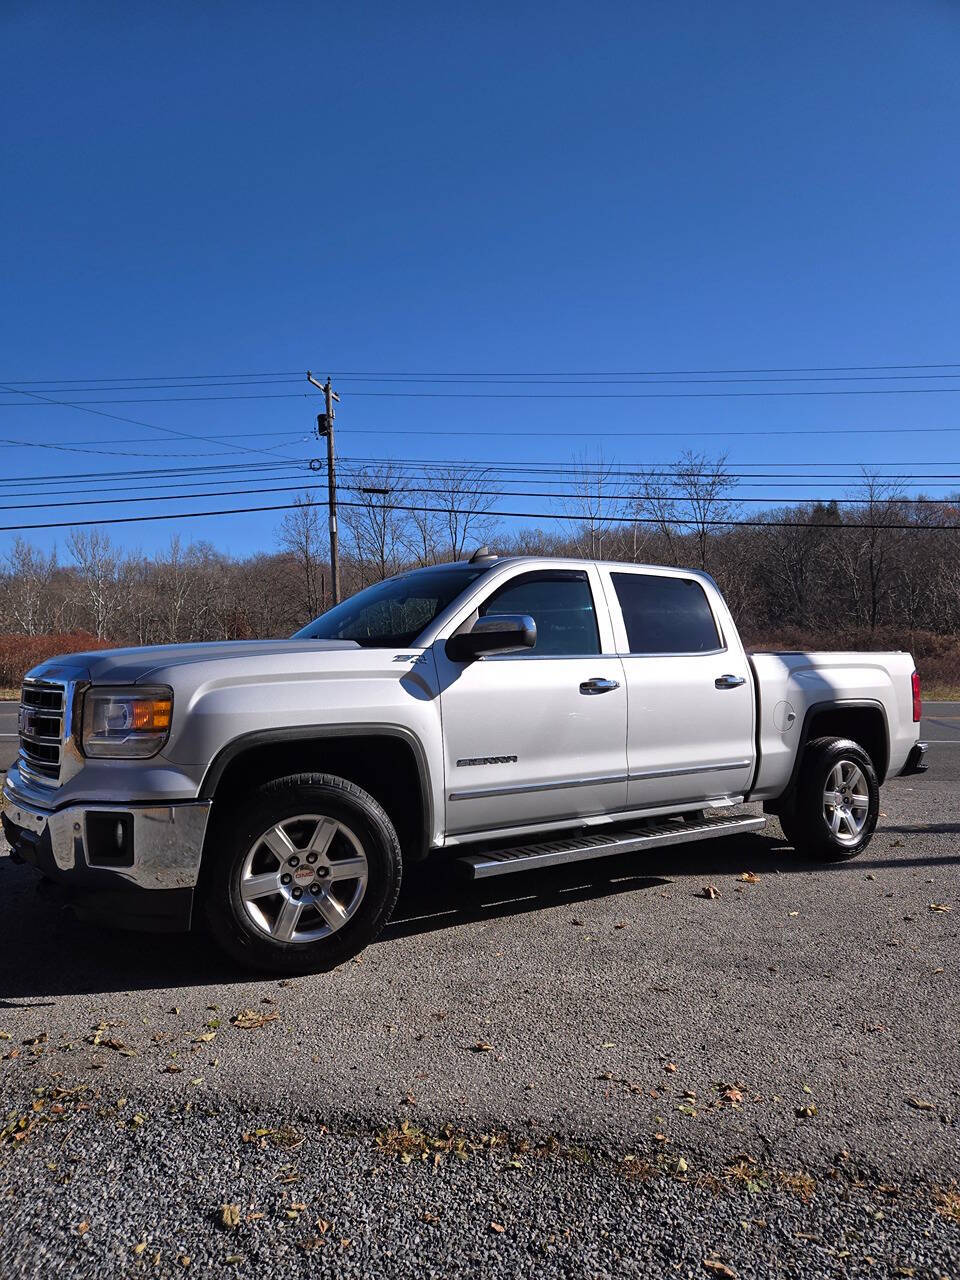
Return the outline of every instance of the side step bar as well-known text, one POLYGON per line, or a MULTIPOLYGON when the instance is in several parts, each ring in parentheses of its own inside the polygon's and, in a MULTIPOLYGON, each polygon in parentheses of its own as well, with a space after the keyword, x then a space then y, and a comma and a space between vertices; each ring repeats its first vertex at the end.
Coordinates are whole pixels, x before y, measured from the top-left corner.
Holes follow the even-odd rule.
POLYGON ((562 839, 529 844, 487 849, 480 853, 466 855, 456 859, 473 880, 591 859, 732 835, 758 831, 766 825, 765 817, 713 817, 694 823, 673 818, 615 831, 578 833, 562 839))

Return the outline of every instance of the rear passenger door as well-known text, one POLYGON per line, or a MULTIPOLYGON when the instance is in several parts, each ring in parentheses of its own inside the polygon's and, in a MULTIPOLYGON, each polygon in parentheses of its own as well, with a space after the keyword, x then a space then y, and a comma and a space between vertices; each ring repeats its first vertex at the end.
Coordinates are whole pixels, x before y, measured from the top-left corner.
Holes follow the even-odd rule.
POLYGON ((629 809, 681 803, 710 802, 745 793, 752 778, 755 757, 754 736, 755 696, 747 658, 719 593, 702 578, 663 571, 601 568, 627 684, 628 706, 627 763, 629 809))

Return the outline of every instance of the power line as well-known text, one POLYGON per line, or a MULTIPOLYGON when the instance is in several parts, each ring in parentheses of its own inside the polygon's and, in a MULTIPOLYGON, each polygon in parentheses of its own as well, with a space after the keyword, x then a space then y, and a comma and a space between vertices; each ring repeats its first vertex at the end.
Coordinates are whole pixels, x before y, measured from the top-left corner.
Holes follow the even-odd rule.
MULTIPOLYGON (((486 378, 501 380, 509 378, 539 378, 551 381, 564 378, 647 377, 734 375, 844 373, 891 371, 911 371, 960 369, 960 361, 937 363, 883 363, 860 365, 800 366, 773 366, 749 368, 659 369, 588 371, 537 372, 514 370, 504 373, 491 371, 426 373, 418 371, 348 370, 331 369, 331 373, 339 377, 375 377, 393 380, 411 378, 433 381, 447 379, 470 381, 486 378)), ((198 381, 280 378, 304 378, 303 369, 282 371, 215 373, 190 373, 135 375, 126 374, 94 377, 83 376, 35 379, 4 377, 3 382, 36 386, 71 383, 198 381)))
MULTIPOLYGON (((110 445, 118 442, 107 438, 72 441, 43 441, 14 439, 7 437, 0 437, 0 448, 60 448, 78 450, 87 446, 110 445)), ((218 443, 239 438, 283 437, 309 439, 309 433, 303 430, 295 431, 287 430, 283 431, 224 432, 213 435, 196 435, 190 438, 197 440, 218 443)), ((158 443, 153 437, 132 437, 122 442, 129 444, 141 444, 158 443)), ((136 456, 171 456, 200 457, 209 456, 204 454, 161 455, 142 454, 136 456)), ((106 450, 111 453, 116 451, 106 450)))
MULTIPOLYGON (((247 487, 217 490, 212 492, 147 495, 140 494, 119 498, 85 498, 57 501, 3 503, 3 510, 42 509, 119 505, 135 503, 185 501, 197 498, 242 496, 290 492, 295 487, 306 493, 329 488, 325 480, 322 484, 291 485, 251 488, 247 487)), ((471 488, 471 496, 499 498, 537 498, 551 500, 584 500, 584 494, 573 492, 552 492, 471 488)), ((721 500, 730 505, 744 504, 770 506, 776 505, 829 506, 837 499, 810 497, 751 497, 743 496, 721 500)), ((953 505, 948 500, 922 497, 852 498, 842 499, 842 506, 928 505, 942 507, 953 505)), ((442 499, 445 495, 442 489, 404 484, 400 494, 422 494, 442 499)), ((599 493, 590 494, 589 501, 620 502, 625 500, 621 494, 599 493)), ((694 502, 688 495, 657 495, 657 501, 678 504, 694 502)), ((336 493, 355 493, 363 490, 356 484, 336 485, 336 493)), ((379 503, 370 504, 361 502, 360 506, 387 509, 379 503)), ((17 493, 16 497, 30 497, 17 493)))
MULTIPOLYGON (((224 483, 230 476, 242 471, 244 478, 288 480, 284 488, 313 487, 305 483, 316 470, 285 471, 286 463, 244 463, 202 467, 142 471, 135 481, 138 493, 154 489, 170 490, 224 483), (155 477, 160 483, 150 484, 155 477)), ((90 472, 58 477, 33 476, 0 481, 0 503, 11 497, 44 497, 60 486, 69 486, 71 491, 113 493, 110 483, 129 490, 132 478, 125 472, 90 472), (26 491, 15 486, 43 482, 43 490, 26 491)), ((461 462, 457 474, 511 486, 538 480, 553 486, 565 485, 581 468, 568 466, 506 466, 461 462)), ((345 459, 342 468, 344 476, 359 481, 388 467, 403 485, 414 479, 432 483, 434 491, 444 478, 441 464, 375 459, 345 459)), ((820 472, 780 472, 750 473, 727 471, 726 476, 741 487, 788 488, 798 486, 849 490, 852 484, 844 482, 844 473, 826 477, 820 472)), ((675 481, 678 472, 672 468, 623 468, 609 474, 599 471, 587 474, 586 479, 607 485, 612 491, 620 484, 650 480, 675 481)), ((960 472, 936 475, 894 474, 882 479, 900 485, 945 487, 960 481, 960 472)), ((800 495, 790 499, 777 494, 767 500, 806 502, 829 500, 800 495)), ((863 474, 846 473, 846 481, 863 484, 863 474)), ((555 492, 541 496, 564 496, 555 492)))
MULTIPOLYGON (((486 374, 469 377, 450 375, 427 376, 362 374, 342 375, 342 379, 351 382, 367 382, 438 385, 551 385, 571 386, 646 385, 654 386, 765 383, 896 381, 937 381, 960 378, 960 372, 926 373, 888 373, 802 374, 763 376, 723 376, 675 377, 664 375, 579 375, 569 374, 546 377, 535 375, 500 375, 486 374)), ((274 386, 300 384, 303 377, 253 375, 249 377, 219 381, 177 380, 147 382, 99 380, 97 387, 81 381, 72 384, 54 383, 33 383, 59 394, 97 390, 103 392, 225 388, 274 386)), ((12 388, 29 385, 10 382, 12 388)))
MULTIPOLYGON (((667 392, 568 392, 420 391, 383 390, 379 391, 346 391, 347 396, 373 398, 556 400, 587 400, 692 399, 847 396, 938 395, 959 393, 958 387, 914 388, 876 388, 813 390, 667 392)), ((279 392, 260 394, 116 398, 63 401, 40 396, 50 403, 80 409, 100 405, 203 403, 313 398, 317 393, 279 392)), ((0 389, 13 394, 37 396, 34 392, 18 391, 12 386, 0 384, 0 389)), ((0 401, 0 408, 21 408, 34 407, 14 401, 0 401)), ((139 422, 136 424, 149 427, 153 424, 139 422)), ((158 430, 173 430, 167 428, 153 427, 158 430)))
MULTIPOLYGON (((29 396, 34 400, 76 409, 85 412, 161 432, 178 437, 189 439, 195 438, 191 433, 110 413, 94 408, 88 408, 84 403, 56 400, 42 394, 30 391, 21 391, 13 393, 29 396)), ((239 446, 240 450, 254 454, 276 453, 276 450, 266 449, 251 449, 246 446, 239 446)), ((13 388, 0 384, 0 390, 11 392, 13 388)))
MULTIPOLYGON (((0 526, 0 532, 23 532, 59 528, 71 528, 177 520, 293 510, 300 504, 294 502, 264 506, 241 507, 200 511, 47 522, 0 526)), ((710 527, 745 528, 819 528, 839 530, 878 530, 931 533, 960 531, 960 524, 926 526, 903 523, 876 524, 864 522, 849 524, 826 521, 757 521, 726 519, 687 519, 673 523, 710 527)), ((511 510, 480 513, 504 518, 566 521, 577 520, 588 522, 597 517, 588 512, 562 514, 511 510)), ((396 504, 385 509, 413 513, 462 514, 462 508, 396 504)), ((663 522, 654 517, 613 516, 606 518, 606 523, 659 525, 663 522)), ((367 505, 356 501, 347 501, 340 505, 353 508, 367 505)))

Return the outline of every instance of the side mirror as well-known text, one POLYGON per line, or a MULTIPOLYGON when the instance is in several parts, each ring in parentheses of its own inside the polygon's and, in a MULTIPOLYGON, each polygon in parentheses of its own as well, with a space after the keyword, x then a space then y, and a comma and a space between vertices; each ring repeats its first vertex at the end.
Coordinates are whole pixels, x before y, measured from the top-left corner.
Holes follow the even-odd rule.
POLYGON ((476 618, 468 628, 453 635, 446 641, 445 653, 454 662, 471 662, 481 657, 521 651, 535 646, 537 635, 535 620, 528 615, 494 614, 476 618))

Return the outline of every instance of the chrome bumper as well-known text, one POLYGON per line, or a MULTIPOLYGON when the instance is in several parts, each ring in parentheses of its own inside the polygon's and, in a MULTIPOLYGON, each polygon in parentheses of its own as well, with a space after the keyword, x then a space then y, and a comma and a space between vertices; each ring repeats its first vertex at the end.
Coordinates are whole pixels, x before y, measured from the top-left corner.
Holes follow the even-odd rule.
POLYGON ((7 785, 3 788, 3 814, 5 821, 24 832, 28 840, 49 855, 56 872, 81 878, 90 872, 109 872, 121 880, 144 889, 192 889, 197 883, 204 837, 211 806, 211 801, 193 801, 158 806, 89 804, 48 811, 22 801, 7 785), (86 816, 96 812, 130 816, 133 824, 133 865, 113 866, 90 860, 86 816))

